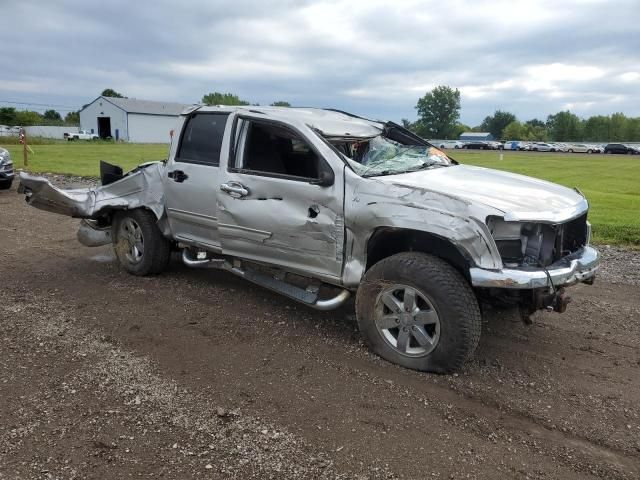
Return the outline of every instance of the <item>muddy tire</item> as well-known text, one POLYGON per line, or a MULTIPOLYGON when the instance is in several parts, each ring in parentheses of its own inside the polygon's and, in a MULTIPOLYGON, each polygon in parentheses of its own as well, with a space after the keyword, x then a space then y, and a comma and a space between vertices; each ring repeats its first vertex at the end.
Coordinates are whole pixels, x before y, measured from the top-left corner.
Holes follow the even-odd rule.
POLYGON ((12 180, 10 181, 4 181, 0 182, 0 190, 7 190, 11 188, 12 184, 12 180))
POLYGON ((438 373, 449 373, 459 369, 474 352, 478 344, 481 331, 481 316, 479 306, 473 291, 463 276, 448 263, 434 256, 417 252, 405 252, 383 259, 368 270, 361 283, 356 296, 356 314, 359 327, 364 340, 372 351, 387 360, 407 368, 438 373))
POLYGON ((117 214, 112 223, 112 234, 114 250, 120 263, 129 273, 140 276, 160 273, 166 268, 170 260, 171 244, 162 234, 156 224, 156 219, 152 212, 142 209, 137 209, 129 211, 124 211, 117 214))

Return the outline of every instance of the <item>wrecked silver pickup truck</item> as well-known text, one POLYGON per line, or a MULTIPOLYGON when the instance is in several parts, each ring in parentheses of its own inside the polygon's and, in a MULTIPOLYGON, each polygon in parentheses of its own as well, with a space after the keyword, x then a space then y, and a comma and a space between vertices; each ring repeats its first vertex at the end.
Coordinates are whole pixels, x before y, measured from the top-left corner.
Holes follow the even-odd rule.
POLYGON ((117 166, 101 163, 101 187, 60 191, 44 178, 20 174, 21 189, 31 206, 83 219, 77 236, 84 245, 94 246, 112 243, 122 266, 134 275, 159 274, 168 264, 172 251, 181 250, 183 262, 192 267, 220 268, 317 309, 327 310, 339 307, 354 293, 357 320, 363 337, 372 350, 389 361, 418 370, 448 372, 458 369, 477 347, 481 329, 481 303, 517 304, 525 320, 539 308, 564 312, 568 300, 564 287, 580 282, 593 283, 600 255, 589 244, 588 202, 579 191, 519 175, 462 165, 397 124, 372 121, 334 110, 261 107, 194 107, 182 113, 171 145, 168 161, 145 164, 124 175, 117 166))

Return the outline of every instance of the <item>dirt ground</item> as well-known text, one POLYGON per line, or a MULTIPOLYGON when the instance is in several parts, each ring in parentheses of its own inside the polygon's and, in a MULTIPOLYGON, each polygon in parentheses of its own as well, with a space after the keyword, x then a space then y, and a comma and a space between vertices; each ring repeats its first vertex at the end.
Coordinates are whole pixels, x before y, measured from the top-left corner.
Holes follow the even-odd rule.
POLYGON ((640 474, 640 254, 606 247, 603 273, 594 286, 579 285, 570 290, 574 300, 566 314, 538 313, 532 326, 523 325, 512 312, 486 313, 479 350, 463 371, 453 377, 424 374, 396 367, 370 354, 360 341, 352 304, 333 312, 316 312, 223 272, 187 269, 176 257, 165 274, 148 278, 132 277, 118 267, 109 248, 84 248, 74 239, 78 221, 29 208, 14 190, 0 192, 0 479, 29 478, 238 478, 374 478, 439 479, 483 478, 634 479, 640 474))

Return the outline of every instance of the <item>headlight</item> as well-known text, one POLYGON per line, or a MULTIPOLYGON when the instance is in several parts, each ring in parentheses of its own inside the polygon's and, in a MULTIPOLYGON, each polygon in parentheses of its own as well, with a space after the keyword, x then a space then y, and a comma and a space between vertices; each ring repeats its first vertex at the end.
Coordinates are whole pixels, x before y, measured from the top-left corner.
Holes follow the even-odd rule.
POLYGON ((526 222, 508 222, 498 217, 491 217, 487 219, 487 225, 492 234, 505 266, 511 267, 520 266, 541 266, 545 267, 578 250, 589 243, 590 235, 590 224, 586 221, 587 213, 565 223, 549 224, 526 222))
POLYGON ((497 217, 491 217, 487 223, 505 265, 509 267, 528 265, 533 266, 548 265, 554 262, 554 247, 556 238, 557 226, 530 222, 509 222, 497 217))

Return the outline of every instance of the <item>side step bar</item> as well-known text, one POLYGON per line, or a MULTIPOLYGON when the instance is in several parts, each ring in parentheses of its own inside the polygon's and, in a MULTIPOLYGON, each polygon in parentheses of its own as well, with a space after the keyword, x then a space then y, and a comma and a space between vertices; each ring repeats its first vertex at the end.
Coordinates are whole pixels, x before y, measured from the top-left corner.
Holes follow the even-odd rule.
POLYGON ((319 310, 332 310, 341 306, 350 296, 350 292, 345 289, 341 290, 335 297, 328 299, 320 300, 317 289, 304 289, 259 271, 248 268, 242 268, 234 265, 226 259, 195 259, 191 257, 187 248, 183 248, 182 257, 183 261, 187 266, 195 268, 214 268, 226 270, 253 283, 281 294, 287 297, 319 310))

